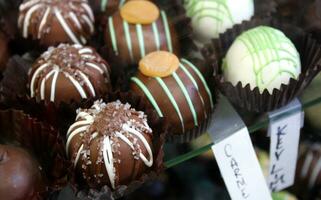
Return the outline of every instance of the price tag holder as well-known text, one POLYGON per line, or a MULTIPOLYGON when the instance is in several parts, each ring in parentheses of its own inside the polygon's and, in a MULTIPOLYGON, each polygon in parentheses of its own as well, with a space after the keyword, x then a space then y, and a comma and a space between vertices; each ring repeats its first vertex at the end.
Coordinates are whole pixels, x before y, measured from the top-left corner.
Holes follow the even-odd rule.
POLYGON ((269 113, 269 117, 270 121, 268 132, 268 136, 270 136, 270 160, 269 175, 267 179, 269 188, 273 192, 277 192, 282 190, 293 185, 294 183, 296 167, 299 144, 300 134, 300 129, 302 128, 304 120, 301 102, 297 99, 284 107, 269 113), (284 113, 287 113, 291 111, 291 115, 284 116, 284 113))
POLYGON ((252 144, 247 128, 239 116, 234 109, 226 99, 225 97, 220 97, 220 104, 217 109, 217 112, 214 114, 212 126, 208 129, 214 142, 212 148, 222 176, 228 191, 232 200, 272 200, 272 198, 261 169, 252 144))

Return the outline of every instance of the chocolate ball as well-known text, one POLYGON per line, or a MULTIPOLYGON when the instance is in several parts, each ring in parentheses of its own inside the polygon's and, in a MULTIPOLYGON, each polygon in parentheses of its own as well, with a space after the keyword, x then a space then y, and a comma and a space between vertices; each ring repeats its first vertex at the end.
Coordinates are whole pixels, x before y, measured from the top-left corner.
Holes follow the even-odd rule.
POLYGON ((295 192, 306 199, 307 199, 308 196, 312 195, 313 191, 320 191, 321 187, 321 145, 316 143, 317 144, 304 144, 302 145, 300 154, 298 158, 297 168, 296 171, 295 192))
POLYGON ((93 48, 79 45, 72 45, 62 44, 55 48, 51 47, 37 59, 29 73, 29 81, 30 95, 38 100, 51 101, 57 103, 64 102, 68 102, 72 100, 79 101, 85 99, 102 95, 109 91, 111 87, 109 74, 110 72, 108 64, 103 60, 93 48))
POLYGON ((6 38, 5 33, 4 35, 1 31, 0 34, 0 71, 3 71, 5 69, 7 62, 9 58, 9 48, 8 44, 9 42, 6 38))
MULTIPOLYGON (((141 22, 133 23, 128 22, 121 14, 121 10, 118 11, 108 18, 107 21, 104 36, 106 46, 108 50, 107 55, 110 61, 122 66, 137 65, 140 59, 151 52, 159 50, 165 50, 179 54, 179 47, 177 34, 173 25, 167 16, 165 10, 159 10, 155 5, 157 11, 153 10, 153 12, 159 12, 157 19, 148 23, 143 23, 141 22)), ((152 12, 141 8, 142 7, 134 8, 135 14, 139 13, 152 12)), ((122 9, 129 3, 134 2, 141 2, 142 0, 128 1, 121 9, 122 9)), ((146 13, 147 17, 151 13, 146 13)), ((142 1, 145 2, 152 3, 147 1, 142 1)))
POLYGON ((77 114, 76 121, 69 129, 67 135, 67 142, 66 146, 67 152, 78 172, 82 174, 83 179, 92 187, 99 187, 107 185, 114 189, 121 185, 128 184, 132 181, 138 179, 147 169, 153 165, 152 140, 152 131, 148 125, 147 117, 143 112, 137 111, 128 104, 123 104, 119 101, 106 104, 102 101, 98 101, 89 109, 80 109, 77 114))
MULTIPOLYGON (((142 69, 140 64, 140 70, 135 76, 131 78, 131 90, 135 93, 144 98, 155 108, 160 117, 165 117, 173 127, 173 134, 182 134, 200 126, 211 114, 213 107, 213 101, 211 92, 207 84, 205 79, 197 67, 189 61, 185 59, 180 59, 176 70, 165 77, 146 75, 146 71, 142 73, 142 69)), ((166 67, 166 63, 158 64, 162 60, 174 60, 171 58, 169 59, 164 56, 156 58, 154 66, 155 70, 164 71, 160 68, 166 67)), ((153 68, 152 66, 145 68, 153 68)))
POLYGON ((57 44, 64 43, 86 44, 91 35, 94 33, 94 15, 87 1, 88 0, 25 0, 20 6, 19 11, 20 9, 18 24, 24 38, 28 38, 29 37, 35 40, 38 39, 41 45, 49 47, 57 44))
POLYGON ((15 147, 6 145, 0 145, 0 199, 13 200, 30 200, 35 198, 42 189, 41 168, 37 162, 33 159, 31 155, 24 150, 20 148, 15 147))
POLYGON ((314 35, 320 42, 321 40, 321 35, 320 37, 321 31, 321 0, 316 0, 312 3, 310 4, 305 12, 305 14, 303 20, 303 25, 306 30, 311 33, 313 33, 313 37, 314 35))

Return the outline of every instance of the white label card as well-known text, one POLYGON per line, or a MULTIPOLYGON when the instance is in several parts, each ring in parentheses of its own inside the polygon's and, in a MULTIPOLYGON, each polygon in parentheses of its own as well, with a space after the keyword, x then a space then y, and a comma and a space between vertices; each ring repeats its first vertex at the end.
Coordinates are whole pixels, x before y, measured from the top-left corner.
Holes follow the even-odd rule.
POLYGON ((272 200, 269 190, 262 172, 257 158, 248 132, 247 128, 244 128, 226 138, 218 143, 212 146, 212 149, 214 153, 221 173, 223 177, 224 181, 229 193, 232 200, 272 200))
POLYGON ((301 126, 302 122, 303 115, 300 109, 298 111, 287 117, 282 118, 278 120, 270 120, 269 134, 271 138, 270 147, 270 166, 268 180, 267 178, 269 188, 273 192, 277 192, 289 187, 294 183, 296 167, 301 126))

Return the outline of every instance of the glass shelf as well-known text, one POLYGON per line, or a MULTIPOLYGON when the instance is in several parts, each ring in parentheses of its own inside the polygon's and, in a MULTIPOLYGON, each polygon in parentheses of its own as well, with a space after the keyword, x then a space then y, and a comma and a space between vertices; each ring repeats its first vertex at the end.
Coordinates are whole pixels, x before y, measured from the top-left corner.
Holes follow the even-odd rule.
MULTIPOLYGON (((168 159, 165 163, 166 168, 170 168, 196 157, 210 150, 213 144, 214 143, 208 143, 210 144, 205 144, 200 148, 191 151, 177 156, 174 157, 176 158, 168 159)), ((254 133, 259 130, 268 126, 269 122, 267 115, 263 115, 264 117, 257 122, 250 126, 248 126, 248 129, 250 133, 254 133)), ((301 100, 303 109, 311 108, 312 107, 321 104, 321 96, 317 97, 314 97, 307 100, 301 100)), ((275 119, 278 119, 287 116, 296 111, 295 107, 282 114, 275 116, 275 119)))

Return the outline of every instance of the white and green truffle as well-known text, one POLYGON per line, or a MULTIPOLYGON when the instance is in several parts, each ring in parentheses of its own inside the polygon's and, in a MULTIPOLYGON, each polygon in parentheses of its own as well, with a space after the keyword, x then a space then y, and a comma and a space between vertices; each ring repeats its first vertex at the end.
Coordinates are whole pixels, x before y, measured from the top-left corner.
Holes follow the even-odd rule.
POLYGON ((249 20, 254 14, 254 5, 253 0, 185 0, 184 4, 187 14, 192 20, 192 25, 197 36, 199 41, 204 43, 213 38, 218 38, 220 33, 224 33, 227 29, 232 27, 233 25, 238 24, 245 20, 249 20))
POLYGON ((244 32, 239 36, 236 39, 229 49, 223 61, 223 66, 222 66, 225 79, 235 85, 239 82, 241 82, 243 86, 249 84, 252 90, 257 86, 262 94, 266 88, 271 94, 274 89, 280 89, 282 84, 288 84, 291 78, 297 79, 301 71, 300 56, 293 43, 279 30, 265 26, 260 26, 244 32))

